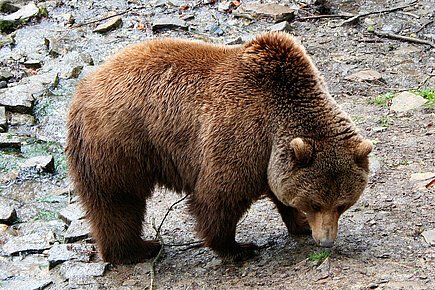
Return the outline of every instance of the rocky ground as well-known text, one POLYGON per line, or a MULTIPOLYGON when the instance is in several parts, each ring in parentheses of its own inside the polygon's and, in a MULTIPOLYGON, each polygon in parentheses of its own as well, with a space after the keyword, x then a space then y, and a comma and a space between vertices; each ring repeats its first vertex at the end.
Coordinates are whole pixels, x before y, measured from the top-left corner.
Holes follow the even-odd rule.
MULTIPOLYGON (((434 74, 435 8, 432 1, 278 1, 155 0, 151 1, 0 1, 0 133, 0 248, 0 287, 15 289, 115 288, 140 289, 153 285, 158 288, 266 288, 435 289, 435 199, 433 181, 435 177, 435 79, 434 74), (167 246, 153 268, 151 260, 128 266, 113 266, 101 261, 89 235, 89 231, 68 176, 64 148, 66 134, 65 125, 69 102, 76 82, 109 56, 127 45, 154 37, 178 37, 227 44, 242 44, 259 32, 284 29, 299 39, 324 75, 332 94, 358 125, 363 135, 373 141, 375 148, 371 156, 371 179, 365 194, 341 219, 338 240, 329 255, 316 247, 311 237, 290 237, 271 202, 263 200, 256 203, 238 226, 237 240, 255 242, 262 247, 259 256, 240 265, 224 264, 209 249, 195 247, 194 220, 186 213, 183 201, 174 206, 162 226, 161 236, 167 246), (366 15, 351 21, 350 16, 387 9, 401 7, 394 11, 366 15), (329 15, 334 17, 314 18, 318 15, 329 15)), ((168 210, 181 196, 157 188, 144 225, 147 238, 154 238, 153 223, 159 225, 168 210)))

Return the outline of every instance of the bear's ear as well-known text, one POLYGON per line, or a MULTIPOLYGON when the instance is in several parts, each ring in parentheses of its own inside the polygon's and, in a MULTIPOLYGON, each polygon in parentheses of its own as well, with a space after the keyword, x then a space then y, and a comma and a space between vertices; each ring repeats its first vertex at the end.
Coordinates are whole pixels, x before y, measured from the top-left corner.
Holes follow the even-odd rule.
POLYGON ((313 148, 310 143, 309 143, 305 141, 301 138, 297 137, 298 138, 294 138, 290 143, 290 146, 292 150, 297 161, 304 164, 308 164, 311 159, 313 151, 313 148))
POLYGON ((359 143, 355 151, 355 160, 357 163, 358 164, 363 166, 363 167, 368 169, 368 164, 367 157, 369 154, 373 149, 373 145, 371 141, 367 140, 364 140, 360 143, 359 143))

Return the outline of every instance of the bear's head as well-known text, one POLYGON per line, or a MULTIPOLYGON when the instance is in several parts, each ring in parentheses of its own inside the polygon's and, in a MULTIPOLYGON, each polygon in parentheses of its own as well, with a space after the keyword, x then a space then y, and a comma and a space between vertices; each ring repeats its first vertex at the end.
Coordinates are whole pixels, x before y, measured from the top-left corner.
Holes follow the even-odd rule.
POLYGON ((344 143, 322 142, 317 142, 309 138, 282 138, 273 145, 268 168, 268 180, 271 190, 281 202, 288 206, 293 207, 306 214, 307 219, 312 231, 312 235, 317 244, 324 247, 331 247, 337 235, 339 217, 357 201, 368 183, 368 155, 372 150, 372 143, 367 140, 355 140, 344 143))

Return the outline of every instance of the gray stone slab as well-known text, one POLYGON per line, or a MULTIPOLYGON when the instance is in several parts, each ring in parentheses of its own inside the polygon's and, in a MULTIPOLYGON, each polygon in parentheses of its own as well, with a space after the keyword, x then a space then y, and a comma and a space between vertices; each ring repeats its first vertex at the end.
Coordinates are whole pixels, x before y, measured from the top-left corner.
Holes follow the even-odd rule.
POLYGON ((164 17, 157 19, 153 22, 152 27, 154 31, 166 28, 171 29, 176 28, 187 29, 187 25, 185 21, 177 17, 164 17))
POLYGON ((82 207, 80 203, 72 203, 65 208, 60 211, 59 214, 60 218, 68 224, 71 224, 71 222, 84 218, 86 214, 82 207))
POLYGON ((37 156, 27 159, 21 166, 21 168, 34 168, 39 169, 45 172, 53 173, 55 171, 54 158, 52 155, 48 155, 44 156, 37 156))
POLYGON ((0 148, 7 148, 20 149, 21 147, 21 142, 18 136, 13 135, 6 133, 0 133, 0 148))
POLYGON ((36 5, 35 3, 31 2, 30 3, 26 5, 17 11, 11 14, 7 15, 3 17, 3 20, 15 22, 21 20, 26 20, 39 14, 39 9, 36 5))
POLYGON ((41 279, 34 279, 30 278, 30 279, 21 280, 13 281, 8 281, 5 286, 6 289, 23 290, 38 290, 43 289, 53 283, 53 281, 49 279, 39 280, 41 279))
POLYGON ((60 274, 66 279, 70 279, 74 277, 87 277, 91 276, 92 277, 103 276, 108 264, 103 262, 97 263, 87 263, 72 261, 67 261, 61 265, 60 270, 60 274))
POLYGON ((72 221, 64 237, 67 242, 72 242, 87 238, 90 234, 90 227, 86 220, 74 220, 76 221, 72 221))
POLYGON ((33 84, 21 84, 16 86, 0 90, 0 106, 5 106, 9 111, 23 113, 32 113, 34 105, 34 93, 40 92, 44 90, 44 88, 41 83, 38 87, 33 84))
POLYGON ((53 232, 40 231, 42 232, 37 232, 26 235, 20 236, 15 237, 10 239, 4 244, 2 249, 5 254, 10 256, 16 254, 24 252, 41 252, 51 247, 50 242, 54 241, 54 236, 53 232))
POLYGON ((48 259, 51 268, 58 264, 67 261, 72 260, 84 262, 89 262, 91 257, 95 252, 95 247, 91 244, 57 244, 52 247, 48 252, 48 259))
POLYGON ((17 219, 17 215, 16 211, 12 206, 8 205, 5 201, 1 200, 0 201, 0 223, 6 224, 10 225, 12 223, 17 219))

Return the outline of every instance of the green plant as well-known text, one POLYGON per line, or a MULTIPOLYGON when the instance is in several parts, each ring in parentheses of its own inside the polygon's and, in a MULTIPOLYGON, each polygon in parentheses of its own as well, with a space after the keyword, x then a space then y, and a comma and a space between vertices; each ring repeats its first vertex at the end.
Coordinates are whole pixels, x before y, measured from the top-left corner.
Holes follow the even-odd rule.
POLYGON ((429 101, 429 102, 434 103, 435 103, 435 89, 432 88, 432 89, 421 90, 411 91, 413 93, 421 96, 429 101))
POLYGON ((364 123, 365 123, 365 121, 363 117, 361 117, 353 115, 354 116, 351 116, 352 119, 355 124, 356 125, 360 125, 364 123))
POLYGON ((389 100, 392 99, 395 95, 394 93, 390 92, 387 93, 382 95, 379 95, 377 96, 373 99, 368 100, 368 103, 374 103, 381 106, 385 106, 387 105, 389 100))
POLYGON ((37 220, 44 220, 48 221, 58 219, 58 213, 54 212, 46 211, 42 210, 37 213, 37 215, 32 219, 37 220))
POLYGON ((325 250, 327 251, 317 252, 313 253, 308 255, 308 256, 311 261, 322 260, 326 259, 330 254, 330 252, 329 250, 325 250))
POLYGON ((384 127, 388 127, 394 124, 394 120, 390 117, 386 116, 381 116, 379 119, 378 123, 380 123, 380 126, 384 127))

